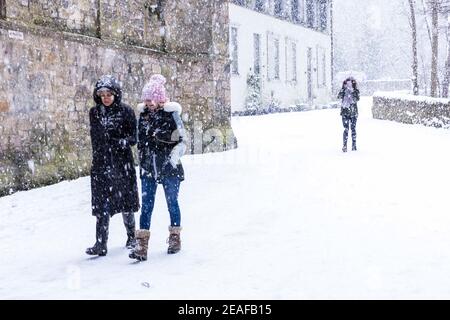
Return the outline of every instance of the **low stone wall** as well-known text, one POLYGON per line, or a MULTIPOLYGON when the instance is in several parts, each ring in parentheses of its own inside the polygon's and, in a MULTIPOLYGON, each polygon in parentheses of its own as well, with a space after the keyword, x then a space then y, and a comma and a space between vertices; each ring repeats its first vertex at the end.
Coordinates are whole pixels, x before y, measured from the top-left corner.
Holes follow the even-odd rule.
POLYGON ((409 124, 420 124, 440 128, 450 128, 450 99, 445 99, 433 98, 421 96, 384 92, 376 92, 373 97, 373 103, 372 110, 373 118, 383 120, 389 120, 409 124))

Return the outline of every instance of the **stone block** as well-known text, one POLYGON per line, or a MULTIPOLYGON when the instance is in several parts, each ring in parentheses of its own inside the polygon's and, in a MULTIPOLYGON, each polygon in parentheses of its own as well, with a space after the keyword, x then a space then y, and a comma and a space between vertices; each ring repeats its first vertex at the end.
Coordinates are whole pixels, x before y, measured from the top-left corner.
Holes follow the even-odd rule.
POLYGON ((0 112, 8 112, 10 110, 10 106, 9 102, 4 100, 0 100, 0 112))

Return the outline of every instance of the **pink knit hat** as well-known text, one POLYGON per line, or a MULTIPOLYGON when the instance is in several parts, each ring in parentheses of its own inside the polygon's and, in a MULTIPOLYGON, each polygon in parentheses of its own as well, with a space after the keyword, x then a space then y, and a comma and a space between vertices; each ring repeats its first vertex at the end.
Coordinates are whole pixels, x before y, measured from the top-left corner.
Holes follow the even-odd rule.
POLYGON ((147 100, 151 100, 158 103, 162 102, 166 102, 166 91, 164 85, 166 81, 165 77, 160 74, 156 74, 152 75, 149 81, 144 87, 142 91, 142 101, 147 100))

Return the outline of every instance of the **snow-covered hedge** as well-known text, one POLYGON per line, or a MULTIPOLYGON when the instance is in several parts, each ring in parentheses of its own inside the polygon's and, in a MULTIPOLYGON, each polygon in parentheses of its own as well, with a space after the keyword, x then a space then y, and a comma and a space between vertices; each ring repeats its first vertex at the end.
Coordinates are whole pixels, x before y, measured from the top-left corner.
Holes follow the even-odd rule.
POLYGON ((404 93, 388 92, 375 92, 373 96, 373 103, 372 110, 373 118, 378 119, 395 121, 410 124, 419 124, 441 128, 450 128, 450 100, 448 99, 425 97, 427 96, 416 96, 404 93))
POLYGON ((287 107, 273 106, 269 106, 265 108, 251 110, 237 111, 233 112, 231 116, 242 116, 257 115, 261 115, 275 113, 297 112, 314 110, 327 109, 337 108, 341 105, 336 100, 327 104, 317 105, 300 104, 287 107))

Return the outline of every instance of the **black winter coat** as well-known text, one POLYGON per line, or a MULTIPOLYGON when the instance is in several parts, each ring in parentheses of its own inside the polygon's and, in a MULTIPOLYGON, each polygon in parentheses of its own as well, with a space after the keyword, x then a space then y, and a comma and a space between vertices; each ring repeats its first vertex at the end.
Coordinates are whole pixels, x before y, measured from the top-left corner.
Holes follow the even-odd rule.
POLYGON ((103 214, 106 205, 111 216, 117 213, 124 212, 135 212, 139 210, 139 201, 135 166, 131 146, 135 145, 137 141, 137 133, 136 131, 137 123, 135 114, 132 108, 120 102, 121 93, 119 88, 115 88, 116 92, 120 93, 115 98, 113 105, 106 107, 101 104, 94 94, 94 99, 97 103, 96 107, 91 108, 89 113, 90 123, 90 132, 92 147, 91 187, 92 197, 92 214, 96 216, 103 214))
MULTIPOLYGON (((352 93, 352 95, 354 102, 355 103, 351 104, 349 108, 345 108, 341 107, 340 115, 344 117, 358 117, 358 108, 357 103, 360 99, 360 93, 358 89, 354 89, 352 93)), ((338 94, 338 99, 344 100, 345 92, 346 88, 342 88, 338 94)))
POLYGON ((140 114, 138 126, 138 150, 141 172, 141 176, 153 177, 160 184, 165 177, 178 177, 182 182, 184 179, 184 169, 179 159, 184 152, 186 147, 184 140, 184 127, 178 111, 168 112, 161 109, 156 111, 152 111, 147 108, 143 108, 143 110, 140 114), (171 164, 171 158, 174 165, 171 164))

